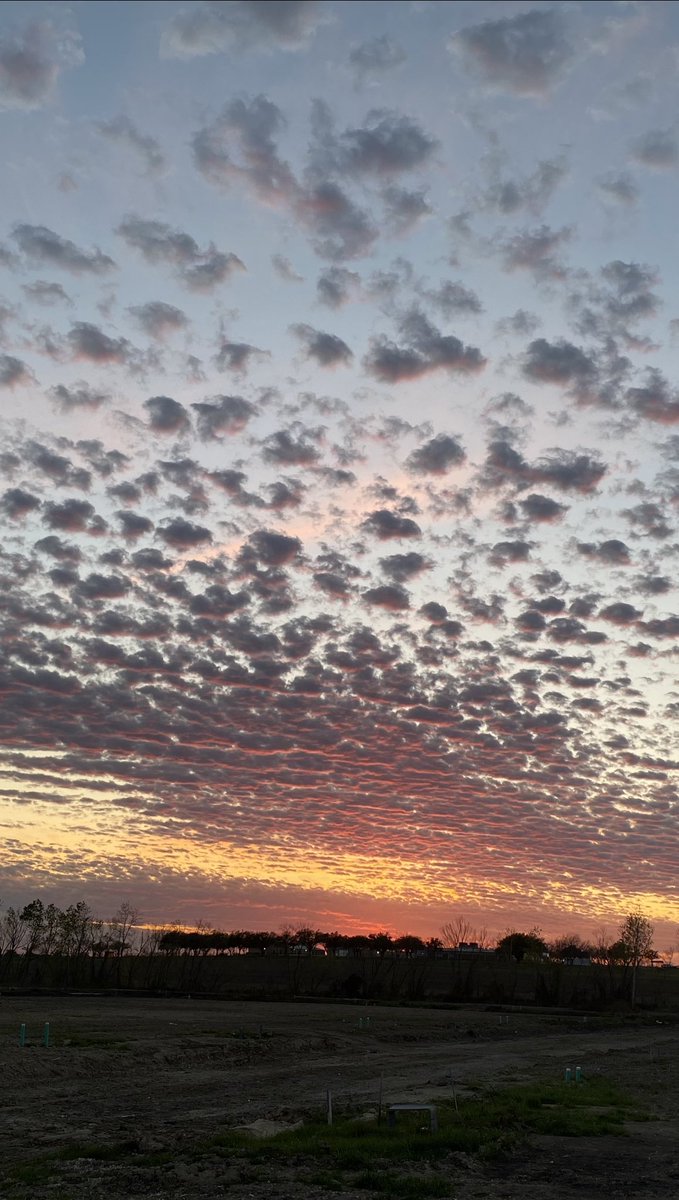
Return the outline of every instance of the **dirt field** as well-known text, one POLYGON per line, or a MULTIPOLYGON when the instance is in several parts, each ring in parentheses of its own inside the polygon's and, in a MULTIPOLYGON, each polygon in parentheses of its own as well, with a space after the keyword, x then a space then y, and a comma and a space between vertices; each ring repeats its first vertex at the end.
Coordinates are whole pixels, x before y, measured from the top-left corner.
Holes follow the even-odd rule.
MULTIPOLYGON (((595 1200, 604 1189, 608 1200, 665 1200, 679 1194, 679 1025, 667 1018, 563 1017, 522 1012, 502 1017, 498 1012, 311 1003, 278 1003, 75 997, 0 997, 0 1056, 3 1119, 0 1125, 0 1196, 65 1200, 118 1200, 143 1194, 149 1200, 227 1197, 231 1200, 319 1200, 339 1194, 308 1183, 294 1164, 251 1170, 204 1150, 211 1136, 242 1125, 264 1133, 322 1112, 331 1089, 335 1112, 376 1112, 382 1076, 383 1103, 436 1099, 465 1094, 479 1085, 561 1080, 566 1066, 581 1066, 584 1077, 602 1076, 627 1088, 656 1120, 631 1124, 621 1138, 537 1138, 529 1148, 492 1164, 454 1154, 444 1168, 455 1200, 595 1200), (44 1159, 78 1143, 83 1153, 22 1181, 16 1174, 16 1165, 44 1159), (50 1047, 40 1045, 45 1020, 50 1022, 50 1047), (20 1022, 26 1022, 28 1042, 22 1049, 18 1038, 20 1022), (112 1147, 110 1161, 94 1156, 112 1147)), ((370 1192, 344 1190, 341 1196, 367 1200, 370 1192)))

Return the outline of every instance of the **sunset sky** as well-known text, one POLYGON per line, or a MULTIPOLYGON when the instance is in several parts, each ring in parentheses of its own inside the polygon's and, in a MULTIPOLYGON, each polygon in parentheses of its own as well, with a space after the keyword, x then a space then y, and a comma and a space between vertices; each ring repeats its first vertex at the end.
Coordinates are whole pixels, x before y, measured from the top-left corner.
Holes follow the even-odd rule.
POLYGON ((655 923, 659 949, 679 938, 678 744, 679 269, 679 5, 663 3, 301 2, 73 2, 0 5, 0 120, 3 168, 0 237, 1 569, 0 905, 86 900, 103 917, 129 899, 147 920, 276 929, 285 923, 432 934, 459 913, 495 932, 538 924, 547 932, 612 930, 637 905, 655 923))

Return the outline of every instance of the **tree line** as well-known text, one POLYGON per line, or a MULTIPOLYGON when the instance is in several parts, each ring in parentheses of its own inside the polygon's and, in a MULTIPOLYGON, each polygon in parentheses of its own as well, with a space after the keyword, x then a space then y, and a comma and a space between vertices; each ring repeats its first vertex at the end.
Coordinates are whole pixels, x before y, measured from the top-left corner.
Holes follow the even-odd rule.
POLYGON ((611 940, 604 932, 592 941, 571 933, 547 941, 538 927, 525 931, 510 929, 492 943, 485 929, 474 929, 464 917, 458 917, 441 927, 440 936, 425 938, 409 934, 394 936, 385 931, 362 934, 345 934, 306 926, 286 927, 279 931, 245 930, 222 931, 199 923, 191 930, 178 925, 150 927, 142 925, 140 913, 126 901, 109 920, 98 919, 84 899, 63 909, 36 898, 21 909, 10 907, 0 916, 0 955, 5 962, 19 956, 26 962, 37 956, 58 957, 67 960, 84 958, 120 958, 134 953, 139 956, 276 954, 323 953, 329 956, 424 957, 437 958, 451 951, 468 954, 494 952, 500 957, 522 962, 551 960, 571 964, 575 962, 638 967, 661 961, 653 946, 653 925, 641 912, 631 912, 622 920, 616 937, 611 940))

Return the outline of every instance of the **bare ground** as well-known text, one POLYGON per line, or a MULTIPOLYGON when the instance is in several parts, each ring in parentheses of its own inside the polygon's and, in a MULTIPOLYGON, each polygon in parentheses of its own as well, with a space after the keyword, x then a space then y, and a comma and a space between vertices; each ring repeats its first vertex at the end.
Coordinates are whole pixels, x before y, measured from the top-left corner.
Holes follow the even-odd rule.
MULTIPOLYGON (((121 1200, 142 1194, 148 1200, 226 1197, 230 1200, 328 1200, 339 1193, 309 1183, 295 1165, 252 1169, 204 1150, 211 1137, 229 1128, 254 1125, 261 1133, 322 1112, 329 1088, 336 1112, 376 1110, 382 1077, 383 1103, 448 1098, 482 1083, 502 1084, 562 1079, 565 1067, 581 1066, 585 1078, 600 1075, 627 1088, 655 1120, 631 1124, 622 1138, 536 1138, 531 1147, 492 1165, 459 1154, 435 1170, 445 1171, 456 1200, 598 1200, 667 1200, 679 1195, 679 1026, 665 1019, 628 1021, 518 1013, 509 1016, 483 1011, 303 1003, 278 1003, 74 996, 45 998, 0 997, 0 1052, 2 1121, 0 1125, 0 1196, 61 1200, 121 1200), (87 1155, 57 1165, 50 1176, 19 1184, 11 1169, 76 1144, 98 1148, 132 1143, 144 1154, 103 1161, 87 1155), (20 1048, 17 1034, 22 1020, 27 1024, 28 1044, 20 1048), (45 1020, 50 1022, 51 1046, 40 1045, 45 1020)), ((340 1192, 352 1200, 368 1200, 369 1191, 340 1192)))

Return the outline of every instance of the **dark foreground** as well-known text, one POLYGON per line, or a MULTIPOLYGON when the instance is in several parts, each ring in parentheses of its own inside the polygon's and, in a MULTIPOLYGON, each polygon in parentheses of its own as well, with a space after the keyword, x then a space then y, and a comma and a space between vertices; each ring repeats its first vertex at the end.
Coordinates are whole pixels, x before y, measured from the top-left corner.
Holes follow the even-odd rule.
POLYGON ((561 1017, 522 1013, 503 1017, 496 1012, 328 1004, 146 1000, 85 996, 48 998, 0 997, 0 1056, 3 1120, 0 1124, 0 1195, 11 1200, 120 1200, 143 1195, 149 1200, 225 1197, 229 1200, 325 1200, 334 1197, 368 1200, 375 1196, 449 1196, 456 1200, 599 1200, 658 1200, 679 1195, 679 1025, 649 1018, 561 1017), (500 1157, 454 1152, 431 1163, 401 1164, 392 1188, 390 1172, 334 1172, 317 1154, 291 1154, 283 1161, 243 1156, 227 1148, 229 1132, 245 1126, 260 1137, 324 1114, 329 1089, 336 1121, 349 1112, 374 1121, 380 1101, 433 1101, 442 1106, 486 1088, 562 1080, 565 1068, 578 1065, 586 1078, 622 1085, 648 1120, 628 1120, 621 1136, 538 1136, 506 1145, 500 1157), (50 1047, 40 1045, 45 1022, 50 1021, 50 1047), (28 1044, 19 1047, 20 1022, 27 1023, 28 1044))

